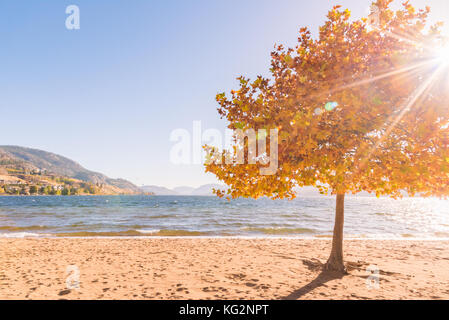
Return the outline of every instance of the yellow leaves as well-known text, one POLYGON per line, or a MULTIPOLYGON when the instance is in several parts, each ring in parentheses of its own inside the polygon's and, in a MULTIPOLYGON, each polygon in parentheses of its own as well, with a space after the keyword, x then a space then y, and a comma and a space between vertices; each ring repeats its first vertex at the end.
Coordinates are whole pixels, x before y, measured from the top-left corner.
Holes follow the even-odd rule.
POLYGON ((316 139, 319 140, 324 140, 328 138, 330 134, 329 132, 323 131, 318 131, 316 135, 316 139))
POLYGON ((259 87, 261 85, 262 81, 262 80, 260 77, 253 82, 253 87, 259 87))
POLYGON ((382 104, 383 103, 380 97, 376 95, 372 100, 373 103, 378 106, 382 104))
POLYGON ((293 61, 292 57, 288 54, 284 56, 284 61, 288 66, 292 66, 293 65, 293 61))
POLYGON ((325 61, 321 64, 320 71, 321 72, 326 71, 324 70, 328 67, 328 63, 325 61))
POLYGON ((406 8, 409 14, 413 15, 415 13, 415 9, 412 5, 407 3, 407 4, 406 8))
POLYGON ((248 80, 243 77, 241 77, 238 79, 240 82, 241 86, 246 86, 248 84, 248 80))
POLYGON ((281 131, 280 134, 280 139, 283 140, 287 140, 289 137, 290 136, 288 132, 286 131, 281 131))
POLYGON ((225 100, 226 98, 226 96, 224 92, 222 93, 220 93, 216 95, 216 101, 220 103, 221 102, 225 100))
POLYGON ((299 112, 295 114, 294 119, 295 121, 299 121, 303 119, 303 114, 300 112, 299 112))

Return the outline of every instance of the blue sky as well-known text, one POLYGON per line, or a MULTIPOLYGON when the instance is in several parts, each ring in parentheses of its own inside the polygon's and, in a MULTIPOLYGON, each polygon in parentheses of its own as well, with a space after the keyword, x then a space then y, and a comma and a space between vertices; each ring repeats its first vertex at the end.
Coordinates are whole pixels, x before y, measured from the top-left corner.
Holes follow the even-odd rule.
MULTIPOLYGON (((201 120, 203 129, 216 128, 224 132, 225 124, 216 111, 215 94, 235 88, 237 83, 235 78, 240 75, 254 77, 259 74, 267 74, 271 52, 275 43, 294 47, 299 28, 305 25, 316 31, 333 4, 340 4, 351 9, 355 17, 366 15, 371 1, 366 0, 257 0, 131 1, 98 0, 44 1, 6 0, 0 2, 0 118, 1 127, 0 145, 18 145, 42 149, 63 155, 75 160, 87 168, 115 177, 125 178, 139 185, 153 184, 171 187, 183 185, 197 186, 216 182, 214 176, 205 174, 202 165, 175 166, 169 162, 169 152, 174 143, 168 140, 173 129, 182 128, 192 131, 192 121, 201 120), (65 29, 66 6, 76 4, 80 9, 80 30, 65 29)), ((449 0, 411 1, 418 6, 430 5, 433 9, 432 20, 449 20, 449 0)))

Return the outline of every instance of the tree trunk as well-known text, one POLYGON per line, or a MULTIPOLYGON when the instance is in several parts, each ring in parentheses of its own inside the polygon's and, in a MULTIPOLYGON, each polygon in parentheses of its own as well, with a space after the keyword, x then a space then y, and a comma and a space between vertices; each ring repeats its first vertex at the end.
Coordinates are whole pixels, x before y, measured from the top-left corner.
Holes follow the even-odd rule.
POLYGON ((344 265, 343 256, 343 237, 344 215, 344 194, 338 194, 336 200, 336 209, 335 222, 333 234, 332 246, 332 250, 329 258, 325 266, 325 269, 331 271, 336 271, 346 273, 346 269, 344 265))

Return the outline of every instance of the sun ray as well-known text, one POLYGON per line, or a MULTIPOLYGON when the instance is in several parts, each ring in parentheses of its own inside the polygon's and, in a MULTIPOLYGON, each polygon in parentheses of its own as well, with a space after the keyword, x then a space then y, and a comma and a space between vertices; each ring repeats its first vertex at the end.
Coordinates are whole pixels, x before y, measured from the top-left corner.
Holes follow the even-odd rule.
POLYGON ((411 45, 420 47, 425 48, 430 50, 434 48, 430 48, 423 43, 403 36, 389 30, 383 30, 375 26, 371 26, 375 31, 386 34, 388 36, 397 40, 405 42, 411 45))
POLYGON ((388 30, 383 30, 377 29, 377 31, 385 33, 389 36, 397 40, 406 42, 412 45, 416 46, 419 44, 416 41, 402 36, 392 32, 388 30))
POLYGON ((427 60, 424 62, 419 63, 411 66, 406 67, 393 71, 382 74, 369 79, 364 79, 351 84, 347 85, 334 89, 334 90, 339 91, 367 84, 393 76, 413 70, 424 66, 436 61, 433 59, 431 60, 427 60))
POLYGON ((418 72, 421 70, 420 68, 426 67, 432 63, 436 62, 438 59, 431 59, 409 66, 405 67, 395 70, 383 73, 378 73, 378 75, 367 79, 362 79, 352 83, 334 88, 325 92, 321 92, 310 96, 312 98, 331 95, 346 89, 354 88, 360 86, 369 84, 383 79, 397 75, 404 74, 404 76, 410 75, 410 70, 414 73, 418 72))
POLYGON ((396 116, 385 132, 376 143, 369 151, 365 157, 360 161, 359 169, 362 169, 366 163, 391 133, 401 120, 404 116, 423 95, 425 93, 426 93, 434 82, 438 74, 443 68, 440 66, 437 70, 436 69, 430 77, 412 93, 411 97, 407 103, 401 108, 401 112, 396 116))

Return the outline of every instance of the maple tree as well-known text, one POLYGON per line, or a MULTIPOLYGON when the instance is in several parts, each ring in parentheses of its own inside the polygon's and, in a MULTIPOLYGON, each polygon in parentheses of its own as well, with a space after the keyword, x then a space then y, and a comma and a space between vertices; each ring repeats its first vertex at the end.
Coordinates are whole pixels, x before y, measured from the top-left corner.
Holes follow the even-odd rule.
MULTIPOLYGON (((393 0, 379 0, 373 4, 377 7, 376 25, 371 24, 372 17, 352 20, 349 12, 336 5, 330 12, 316 39, 307 28, 301 28, 296 48, 276 47, 272 55, 270 79, 260 76, 253 81, 243 77, 238 78, 240 87, 228 97, 224 92, 216 96, 219 114, 228 120, 230 129, 279 129, 278 169, 273 175, 261 175, 259 169, 266 164, 259 163, 238 164, 235 160, 237 147, 218 153, 216 148, 208 148, 209 154, 206 171, 211 172, 230 187, 227 191, 215 190, 217 196, 230 198, 267 196, 276 199, 295 197, 295 188, 314 185, 323 193, 336 194, 336 212, 331 254, 325 266, 327 270, 344 271, 343 246, 344 199, 346 194, 364 191, 399 198, 405 191, 411 196, 447 196, 449 191, 449 79, 447 75, 449 56, 445 58, 437 52, 444 52, 445 40, 441 35, 441 24, 430 25, 428 21, 429 8, 417 10, 407 1, 397 12, 391 8, 393 0), (232 161, 221 161, 225 156, 232 161)), ((248 144, 244 138, 240 143, 248 144)))

